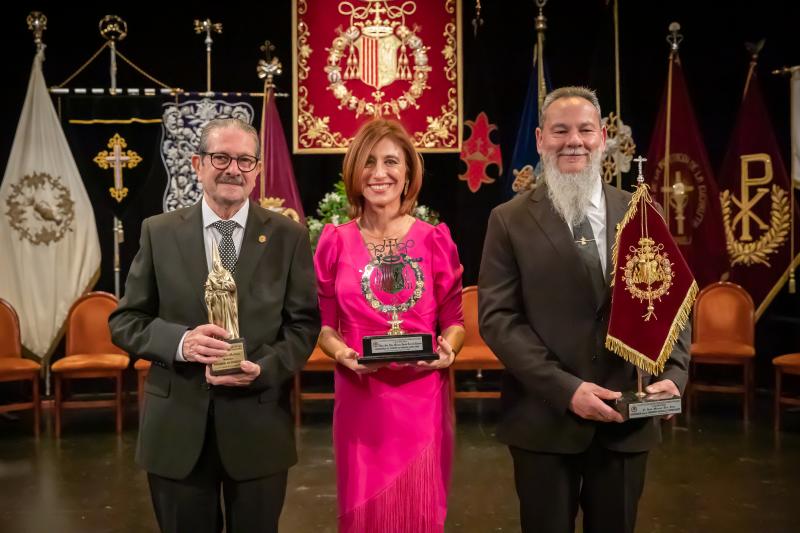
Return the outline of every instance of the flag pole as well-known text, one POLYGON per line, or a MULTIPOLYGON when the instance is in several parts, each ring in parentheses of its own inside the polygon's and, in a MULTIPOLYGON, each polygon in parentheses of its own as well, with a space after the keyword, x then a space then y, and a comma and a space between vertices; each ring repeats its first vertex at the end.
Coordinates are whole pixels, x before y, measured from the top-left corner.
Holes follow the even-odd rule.
POLYGON ((666 127, 664 166, 663 190, 664 200, 664 217, 668 227, 670 223, 669 211, 670 205, 670 149, 671 127, 671 110, 672 96, 673 74, 673 67, 678 55, 679 45, 683 37, 679 32, 681 28, 679 22, 672 22, 668 28, 670 34, 666 39, 670 45, 670 49, 668 71, 667 94, 666 127))
POLYGON ((544 101, 547 91, 544 67, 544 57, 543 53, 545 34, 547 27, 546 18, 543 14, 543 10, 548 0, 536 0, 536 4, 539 10, 538 15, 535 19, 535 27, 537 34, 536 54, 538 93, 538 112, 541 113, 544 101))
MULTIPOLYGON (((798 164, 797 160, 800 155, 794 152, 800 141, 797 137, 798 133, 797 128, 793 127, 790 120, 791 149, 790 150, 791 165, 790 188, 790 222, 791 226, 790 235, 790 248, 789 269, 788 290, 790 294, 796 294, 796 281, 794 264, 795 254, 795 213, 796 193, 795 189, 798 185, 795 181, 796 177, 800 176, 800 168, 796 168, 798 164)), ((792 83, 800 83, 800 65, 796 65, 791 67, 784 67, 772 71, 772 75, 786 75, 790 76, 790 117, 800 116, 800 110, 795 107, 800 105, 793 96, 792 87, 792 83)))
MULTIPOLYGON (((38 11, 32 11, 26 18, 28 29, 33 32, 37 55, 41 54, 44 61, 44 51, 46 47, 42 39, 43 33, 47 28, 47 17, 42 13, 38 11)), ((44 392, 45 396, 49 396, 51 383, 50 374, 50 364, 45 364, 41 366, 44 373, 44 392)))
POLYGON ((222 23, 214 23, 208 18, 202 21, 197 19, 194 20, 194 29, 197 34, 205 33, 206 35, 204 42, 206 46, 206 92, 211 93, 211 55, 213 40, 211 35, 214 33, 222 34, 222 23))
MULTIPOLYGON (((116 42, 124 39, 127 34, 127 24, 123 19, 115 15, 107 15, 99 22, 99 31, 102 37, 106 40, 110 50, 110 95, 116 95, 117 87, 116 42)), ((121 292, 121 275, 120 244, 124 242, 124 228, 121 220, 114 215, 113 220, 112 234, 114 239, 113 254, 114 288, 114 294, 119 299, 121 292)))
MULTIPOLYGON (((621 110, 620 63, 619 40, 619 30, 618 7, 619 0, 614 0, 613 9, 614 44, 615 79, 615 107, 616 117, 621 126, 622 123, 621 110)), ((619 165, 615 165, 615 171, 616 185, 617 189, 622 189, 621 176, 621 170, 619 165)))
MULTIPOLYGON (((256 70, 259 78, 264 79, 264 87, 263 92, 264 98, 262 110, 260 133, 260 139, 262 150, 264 152, 268 135, 266 130, 266 119, 267 107, 270 100, 274 95, 275 84, 274 83, 274 77, 282 74, 282 66, 277 56, 272 56, 275 46, 267 39, 259 48, 265 55, 265 59, 259 60, 256 70)), ((266 172, 269 165, 262 163, 261 178, 259 192, 259 202, 263 208, 263 203, 266 197, 266 181, 267 177, 266 172)), ((272 154, 261 153, 263 162, 266 162, 267 158, 272 156, 272 154)), ((272 131, 268 134, 272 136, 272 131)))

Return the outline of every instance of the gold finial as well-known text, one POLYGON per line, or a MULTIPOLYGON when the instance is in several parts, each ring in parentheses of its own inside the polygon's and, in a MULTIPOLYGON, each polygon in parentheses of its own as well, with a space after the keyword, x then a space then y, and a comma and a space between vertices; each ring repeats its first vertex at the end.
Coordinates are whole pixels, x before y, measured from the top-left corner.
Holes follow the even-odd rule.
POLYGON ((273 53, 276 47, 267 39, 259 48, 265 55, 265 59, 261 59, 259 60, 256 68, 258 77, 265 80, 265 84, 267 88, 274 88, 273 78, 282 74, 282 65, 277 56, 273 56, 273 53))
POLYGON ((666 39, 670 45, 671 51, 677 53, 679 46, 683 39, 683 35, 679 33, 681 27, 678 22, 671 22, 668 28, 670 35, 666 39))
POLYGON ((34 41, 38 51, 44 50, 45 46, 42 40, 43 31, 47 29, 47 18, 43 13, 36 11, 32 11, 26 18, 28 29, 34 33, 34 41))
POLYGON ((107 15, 99 21, 99 31, 102 37, 108 41, 118 42, 124 39, 127 35, 127 23, 120 17, 116 15, 107 15))
POLYGON ((194 19, 194 29, 197 34, 205 32, 206 36, 204 42, 206 46, 207 72, 206 80, 207 84, 206 88, 207 92, 211 93, 211 53, 213 40, 211 36, 213 33, 222 34, 222 23, 214 23, 208 18, 204 20, 194 19))

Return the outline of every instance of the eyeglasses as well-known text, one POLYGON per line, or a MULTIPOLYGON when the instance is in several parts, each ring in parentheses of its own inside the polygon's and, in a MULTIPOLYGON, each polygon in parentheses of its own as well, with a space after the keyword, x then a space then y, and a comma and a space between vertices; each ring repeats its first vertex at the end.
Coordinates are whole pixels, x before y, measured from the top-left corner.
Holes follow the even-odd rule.
POLYGON ((220 153, 200 152, 202 156, 209 155, 213 167, 219 170, 227 170, 233 160, 235 160, 240 171, 245 172, 252 171, 256 166, 259 160, 258 158, 251 156, 245 155, 234 158, 225 153, 220 153))

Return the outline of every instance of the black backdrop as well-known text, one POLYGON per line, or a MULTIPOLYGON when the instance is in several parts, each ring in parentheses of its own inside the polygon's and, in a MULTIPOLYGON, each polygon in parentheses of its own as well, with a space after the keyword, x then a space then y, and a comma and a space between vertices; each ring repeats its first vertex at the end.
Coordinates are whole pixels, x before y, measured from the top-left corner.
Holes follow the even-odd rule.
MULTIPOLYGON (((647 1, 621 0, 622 118, 632 127, 639 150, 645 154, 666 78, 668 46, 665 40, 668 24, 674 20, 682 25, 681 55, 693 102, 715 172, 719 169, 738 108, 748 61, 743 42, 767 38, 759 69, 770 113, 787 164, 789 149, 788 80, 768 74, 773 68, 800 63, 800 46, 797 42, 800 3, 771 0, 759 2, 647 1)), ((267 38, 275 44, 285 72, 277 82, 280 91, 291 93, 291 1, 271 0, 242 4, 220 3, 211 8, 185 8, 183 3, 126 3, 112 9, 128 22, 129 34, 119 47, 125 55, 165 83, 194 91, 205 89, 205 57, 203 37, 194 33, 192 19, 209 17, 224 24, 224 33, 214 36, 212 89, 222 91, 260 91, 262 82, 255 75, 255 63, 262 57, 258 47, 267 38)), ((470 22, 474 13, 474 0, 462 0, 464 64, 469 66, 464 92, 482 87, 480 98, 492 101, 505 168, 510 162, 527 82, 535 34, 533 23, 536 12, 533 0, 482 0, 484 23, 475 39, 470 22), (485 77, 482 83, 471 83, 478 77, 485 77)), ((62 82, 103 43, 96 26, 109 7, 80 7, 68 2, 39 2, 34 5, 13 4, 4 11, 4 102, 1 109, 0 164, 4 170, 24 96, 35 46, 24 19, 33 8, 47 14, 45 78, 50 86, 62 82)), ((546 55, 553 85, 589 84, 599 89, 603 110, 609 111, 614 102, 611 27, 611 11, 604 0, 551 0, 545 11, 548 21, 546 55)), ((465 268, 465 284, 475 283, 488 210, 499 200, 499 184, 483 185, 480 196, 472 196, 457 176, 463 169, 457 155, 428 154, 421 202, 439 211, 459 246, 465 268)), ((313 214, 319 200, 338 177, 341 155, 294 155, 293 162, 306 213, 313 214)), ((765 353, 800 348, 797 322, 799 297, 789 297, 784 290, 759 326, 759 338, 770 338, 765 353)), ((108 87, 108 52, 104 54, 69 85, 73 87, 108 87)), ((127 220, 126 242, 123 248, 123 275, 138 245, 138 222, 150 212, 143 208, 127 220)), ((154 86, 119 60, 118 87, 150 87, 154 86)), ((105 266, 111 262, 110 215, 97 212, 105 266)), ((277 102, 290 143, 291 105, 287 97, 277 102)), ((97 289, 113 291, 113 280, 105 274, 97 289)))

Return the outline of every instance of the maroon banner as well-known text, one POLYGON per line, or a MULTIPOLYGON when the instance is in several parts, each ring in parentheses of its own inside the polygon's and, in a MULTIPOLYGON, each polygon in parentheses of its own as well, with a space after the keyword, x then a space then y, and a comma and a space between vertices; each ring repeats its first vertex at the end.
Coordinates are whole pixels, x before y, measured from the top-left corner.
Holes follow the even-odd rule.
POLYGON ((374 117, 392 118, 400 121, 411 135, 417 148, 423 151, 459 152, 461 148, 461 0, 344 0, 324 1, 293 0, 294 118, 294 151, 305 153, 328 153, 344 151, 362 123, 374 117))
POLYGON ((626 214, 618 230, 612 256, 614 266, 612 284, 612 301, 606 347, 650 374, 656 375, 662 372, 682 329, 686 326, 698 289, 692 274, 668 228, 653 202, 646 185, 640 185, 632 197, 626 214))
POLYGON ((262 123, 261 128, 263 169, 251 194, 252 199, 260 202, 261 206, 281 212, 300 222, 305 224, 305 219, 301 200, 295 178, 291 159, 272 89, 267 89, 262 112, 262 123))
MULTIPOLYGON (((790 180, 784 165, 753 64, 737 120, 720 175, 722 214, 730 263, 730 281, 742 285, 750 294, 756 306, 756 316, 760 317, 788 278, 791 258, 790 242, 792 206, 790 180)), ((795 206, 795 225, 800 220, 795 206)))
POLYGON ((648 155, 647 181, 651 188, 653 198, 662 205, 670 232, 690 267, 698 283, 702 287, 719 280, 727 270, 728 260, 722 223, 718 191, 689 96, 680 61, 676 53, 670 59, 671 67, 662 107, 657 120, 648 155))

